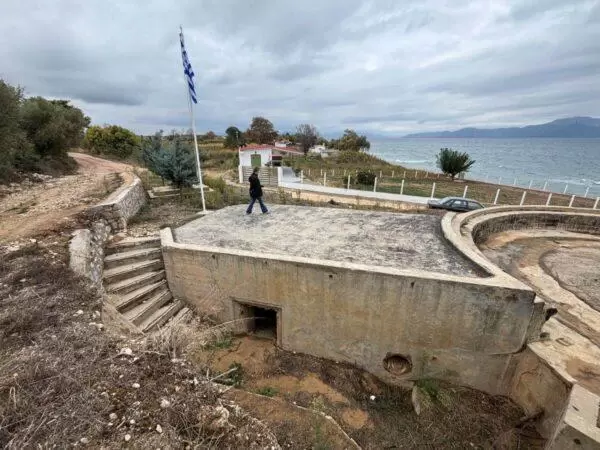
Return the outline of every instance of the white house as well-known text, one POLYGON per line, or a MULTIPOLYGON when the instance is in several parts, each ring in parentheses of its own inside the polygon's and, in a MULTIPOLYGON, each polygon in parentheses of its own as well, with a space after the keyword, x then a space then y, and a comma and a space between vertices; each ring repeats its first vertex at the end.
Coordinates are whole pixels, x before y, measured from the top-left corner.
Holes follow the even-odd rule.
POLYGON ((277 147, 273 145, 265 144, 253 144, 242 147, 238 149, 239 155, 240 166, 245 167, 254 167, 277 166, 281 166, 281 161, 284 155, 300 156, 304 153, 297 149, 292 147, 277 147))
POLYGON ((324 158, 330 156, 336 152, 336 150, 327 148, 323 145, 315 145, 309 149, 309 153, 322 155, 321 156, 324 158))

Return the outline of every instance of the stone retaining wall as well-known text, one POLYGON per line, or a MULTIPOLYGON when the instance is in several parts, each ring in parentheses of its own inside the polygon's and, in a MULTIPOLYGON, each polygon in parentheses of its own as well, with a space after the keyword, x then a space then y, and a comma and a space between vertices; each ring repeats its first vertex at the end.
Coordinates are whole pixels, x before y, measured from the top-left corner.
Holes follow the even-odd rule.
POLYGON ((87 278, 97 287, 101 287, 104 259, 104 246, 111 234, 126 230, 128 220, 135 215, 146 202, 147 198, 141 180, 136 176, 130 173, 122 173, 121 178, 125 181, 123 185, 102 202, 89 208, 83 213, 89 222, 88 228, 75 231, 69 245, 70 257, 70 267, 77 274, 87 278))
POLYGON ((125 181, 125 185, 112 194, 104 201, 90 208, 86 211, 86 215, 93 220, 101 218, 107 221, 114 232, 125 231, 127 226, 127 221, 136 214, 147 201, 146 193, 144 189, 141 180, 136 176, 128 173, 122 175, 125 181))

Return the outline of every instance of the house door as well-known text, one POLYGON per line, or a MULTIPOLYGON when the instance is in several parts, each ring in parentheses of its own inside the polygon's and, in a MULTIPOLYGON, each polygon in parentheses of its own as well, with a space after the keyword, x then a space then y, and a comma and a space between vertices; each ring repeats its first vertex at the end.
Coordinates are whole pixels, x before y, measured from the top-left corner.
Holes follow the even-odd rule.
POLYGON ((261 167, 261 155, 259 154, 252 154, 251 157, 251 166, 254 167, 261 167))

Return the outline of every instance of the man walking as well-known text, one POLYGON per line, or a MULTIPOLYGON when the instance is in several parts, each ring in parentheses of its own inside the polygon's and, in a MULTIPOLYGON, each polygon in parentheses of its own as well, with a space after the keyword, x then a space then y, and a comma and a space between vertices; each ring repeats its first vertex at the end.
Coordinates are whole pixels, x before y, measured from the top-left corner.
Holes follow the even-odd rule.
POLYGON ((262 199, 263 192, 262 191, 262 187, 260 181, 258 177, 259 167, 254 167, 253 172, 249 178, 250 188, 249 193, 251 197, 251 201, 246 211, 246 214, 251 214, 254 204, 258 200, 263 214, 267 214, 269 212, 267 208, 262 199))

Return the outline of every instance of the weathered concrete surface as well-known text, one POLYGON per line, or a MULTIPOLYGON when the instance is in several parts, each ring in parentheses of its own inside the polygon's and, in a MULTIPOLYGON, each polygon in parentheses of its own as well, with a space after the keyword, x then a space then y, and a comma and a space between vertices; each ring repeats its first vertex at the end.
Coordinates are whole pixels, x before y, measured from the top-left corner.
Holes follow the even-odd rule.
POLYGON ((530 413, 542 409, 543 414, 538 424, 540 432, 549 439, 547 448, 560 449, 600 449, 600 315, 596 309, 600 274, 600 214, 594 211, 565 208, 511 207, 491 209, 449 218, 446 228, 459 243, 468 255, 497 280, 511 277, 500 268, 531 286, 552 307, 558 309, 558 314, 546 322, 542 328, 544 339, 529 343, 526 351, 514 358, 516 363, 510 396, 530 413), (484 253, 474 245, 477 241, 484 253))
MULTIPOLYGON (((412 378, 433 377, 472 386, 493 393, 505 393, 512 354, 521 350, 526 341, 534 309, 534 293, 528 289, 522 290, 499 287, 485 279, 464 277, 414 270, 367 266, 354 263, 318 260, 295 256, 265 254, 261 247, 252 252, 214 246, 173 243, 170 230, 166 229, 161 232, 164 259, 169 285, 175 297, 183 299, 198 310, 224 322, 239 319, 239 303, 273 308, 279 312, 279 342, 284 348, 336 360, 351 362, 392 383, 400 383, 412 378), (404 355, 412 361, 412 371, 403 377, 386 372, 383 362, 389 353, 404 355)), ((250 222, 264 220, 260 217, 242 218, 250 222)), ((219 218, 217 212, 201 220, 219 218)), ((223 226, 214 228, 225 233, 223 226)))
POLYGON ((99 220, 90 225, 90 229, 81 229, 75 231, 69 245, 69 264, 72 271, 81 276, 88 278, 95 286, 100 287, 102 278, 104 261, 104 246, 111 232, 111 228, 105 220, 99 220))
POLYGON ((323 260, 349 262, 368 265, 420 270, 465 276, 477 276, 477 269, 442 238, 438 216, 401 214, 394 213, 276 205, 271 207, 271 215, 263 215, 256 212, 250 216, 244 215, 245 207, 240 206, 225 208, 201 219, 189 223, 175 230, 175 240, 180 243, 204 245, 255 252, 259 254, 285 255, 323 260))

